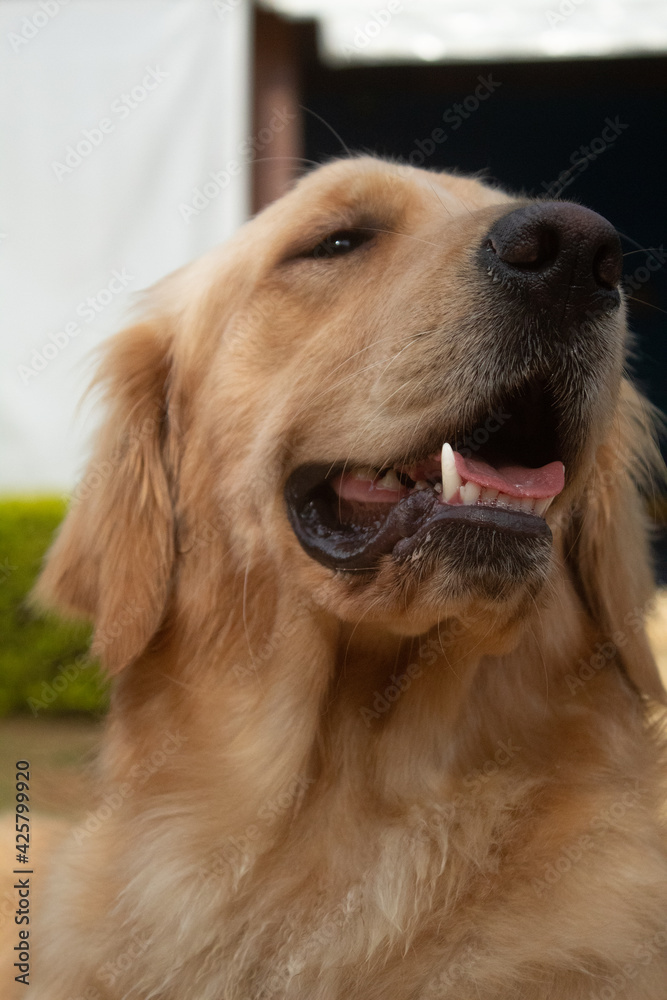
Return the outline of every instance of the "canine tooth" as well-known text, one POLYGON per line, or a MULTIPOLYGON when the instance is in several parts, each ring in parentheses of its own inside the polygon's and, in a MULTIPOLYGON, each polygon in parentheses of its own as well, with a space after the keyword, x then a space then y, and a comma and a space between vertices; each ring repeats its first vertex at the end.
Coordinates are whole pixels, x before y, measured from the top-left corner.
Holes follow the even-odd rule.
POLYGON ((477 502, 481 492, 481 487, 477 484, 471 481, 462 486, 460 495, 463 504, 471 505, 477 502))
POLYGON ((415 489, 421 491, 422 491, 428 488, 428 482, 424 480, 418 480, 415 484, 415 489))
POLYGON ((486 487, 481 490, 480 499, 482 501, 492 501, 496 499, 499 495, 499 491, 492 488, 486 487))
POLYGON ((548 497, 550 498, 539 499, 535 501, 534 512, 536 515, 543 517, 546 512, 553 501, 555 497, 548 497))
POLYGON ((401 490, 401 484, 394 469, 389 469, 383 477, 375 482, 375 488, 383 490, 401 490))
POLYGON ((462 485, 462 480, 456 468, 455 460, 453 451, 450 445, 445 442, 442 447, 441 456, 442 488, 443 499, 448 502, 462 485))

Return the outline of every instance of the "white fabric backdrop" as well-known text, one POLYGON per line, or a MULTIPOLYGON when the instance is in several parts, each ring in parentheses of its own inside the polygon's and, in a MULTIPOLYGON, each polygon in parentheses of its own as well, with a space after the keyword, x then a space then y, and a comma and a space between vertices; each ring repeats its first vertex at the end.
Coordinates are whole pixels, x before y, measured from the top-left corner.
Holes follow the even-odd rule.
POLYGON ((0 146, 2 150, 0 204, 0 492, 70 490, 81 472, 95 414, 85 409, 77 416, 77 404, 91 376, 91 350, 122 324, 135 293, 230 235, 248 213, 248 173, 244 142, 248 136, 249 15, 246 0, 5 0, 0 6, 1 83, 0 146))

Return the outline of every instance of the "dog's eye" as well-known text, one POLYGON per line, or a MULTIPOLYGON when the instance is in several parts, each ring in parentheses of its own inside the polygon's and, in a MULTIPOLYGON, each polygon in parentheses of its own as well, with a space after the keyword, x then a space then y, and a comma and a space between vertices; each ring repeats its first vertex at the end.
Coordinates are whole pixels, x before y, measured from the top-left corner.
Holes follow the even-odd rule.
POLYGON ((341 256, 352 252, 374 237, 372 230, 360 229, 340 230, 330 234, 321 241, 311 250, 303 254, 303 258, 322 259, 341 256))

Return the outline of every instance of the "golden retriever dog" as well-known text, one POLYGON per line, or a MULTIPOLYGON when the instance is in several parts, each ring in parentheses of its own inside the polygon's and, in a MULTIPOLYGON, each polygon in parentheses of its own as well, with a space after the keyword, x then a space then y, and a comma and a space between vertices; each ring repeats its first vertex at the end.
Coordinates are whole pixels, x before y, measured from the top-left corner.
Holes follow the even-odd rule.
POLYGON ((662 688, 646 639, 644 618, 652 593, 643 498, 660 469, 648 408, 624 374, 628 343, 618 234, 606 220, 575 203, 517 198, 480 181, 358 157, 316 169, 220 248, 168 278, 149 293, 140 321, 112 341, 101 370, 109 410, 95 452, 37 586, 39 600, 94 621, 93 649, 115 681, 98 771, 99 795, 54 861, 47 905, 34 930, 34 996, 43 1000, 629 1000, 667 998, 667 856, 662 688))

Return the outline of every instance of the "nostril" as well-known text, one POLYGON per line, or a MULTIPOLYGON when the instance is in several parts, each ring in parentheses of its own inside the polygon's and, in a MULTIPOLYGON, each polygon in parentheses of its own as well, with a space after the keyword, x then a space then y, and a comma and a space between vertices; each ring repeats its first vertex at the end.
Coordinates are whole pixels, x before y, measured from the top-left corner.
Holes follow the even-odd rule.
POLYGON ((533 223, 515 228, 510 227, 506 230, 502 227, 498 227, 500 231, 489 238, 487 246, 504 263, 521 270, 537 271, 548 266, 554 262, 559 252, 559 235, 557 229, 551 226, 533 223))
POLYGON ((592 265, 593 276, 600 287, 609 290, 614 290, 618 288, 622 277, 622 260, 619 254, 616 244, 605 243, 597 250, 592 265))
POLYGON ((621 298, 618 290, 622 275, 622 257, 619 237, 611 223, 593 211, 569 202, 534 202, 516 209, 497 219, 488 232, 480 250, 480 262, 495 282, 500 281, 504 287, 503 294, 515 294, 532 308, 544 311, 556 308, 564 324, 587 317, 593 307, 610 313, 620 308, 621 298))

